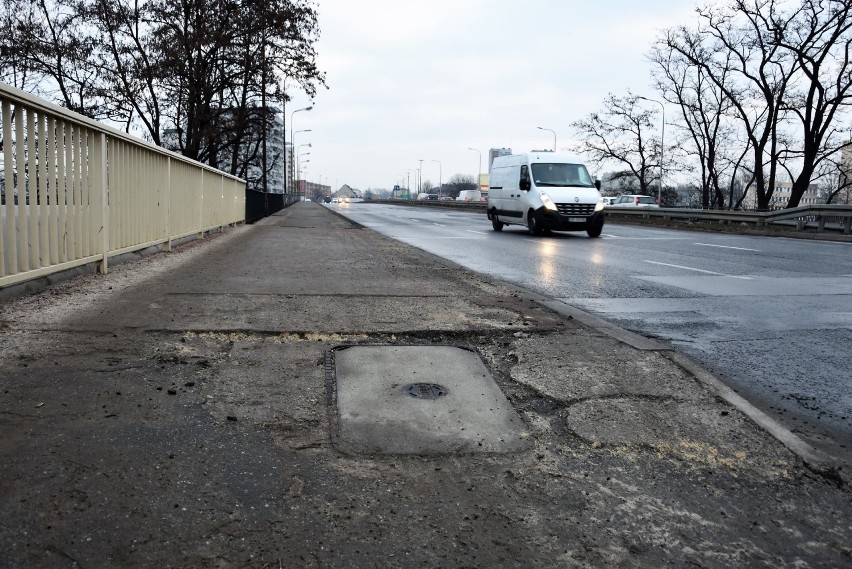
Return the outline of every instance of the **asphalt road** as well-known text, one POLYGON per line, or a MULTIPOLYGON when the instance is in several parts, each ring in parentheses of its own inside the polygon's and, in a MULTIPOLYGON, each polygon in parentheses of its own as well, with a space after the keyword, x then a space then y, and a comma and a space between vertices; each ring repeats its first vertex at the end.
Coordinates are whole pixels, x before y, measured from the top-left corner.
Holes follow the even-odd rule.
POLYGON ((449 210, 356 203, 326 206, 380 233, 428 251, 470 268, 564 301, 638 333, 666 341, 722 378, 727 384, 815 446, 852 466, 852 379, 848 362, 852 360, 852 244, 771 237, 760 237, 607 224, 600 239, 590 239, 583 233, 555 233, 538 239, 517 225, 495 233, 483 214, 449 210))

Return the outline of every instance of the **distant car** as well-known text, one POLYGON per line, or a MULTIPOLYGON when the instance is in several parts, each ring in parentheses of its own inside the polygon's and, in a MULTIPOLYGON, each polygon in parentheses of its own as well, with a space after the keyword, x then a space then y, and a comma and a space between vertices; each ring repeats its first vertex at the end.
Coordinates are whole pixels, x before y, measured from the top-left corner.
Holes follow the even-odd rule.
POLYGON ((439 201, 454 201, 454 198, 450 196, 441 196, 439 199, 439 201))
POLYGON ((332 198, 329 196, 325 196, 323 201, 325 202, 323 203, 330 203, 332 202, 332 198))
POLYGON ((617 197, 607 196, 602 197, 604 205, 610 205, 614 203, 618 198, 617 197))
POLYGON ((428 200, 437 201, 439 198, 438 194, 428 194, 426 198, 428 200))
POLYGON ((614 203, 610 204, 609 207, 631 207, 654 208, 659 208, 659 205, 656 199, 650 196, 644 195, 622 195, 616 199, 614 203))

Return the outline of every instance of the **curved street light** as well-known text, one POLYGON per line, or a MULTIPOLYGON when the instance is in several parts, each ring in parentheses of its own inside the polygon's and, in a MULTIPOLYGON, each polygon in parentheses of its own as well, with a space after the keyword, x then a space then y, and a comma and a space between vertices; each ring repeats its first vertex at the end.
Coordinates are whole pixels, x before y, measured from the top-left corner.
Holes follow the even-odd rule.
MULTIPOLYGON (((308 111, 312 110, 313 106, 312 105, 299 109, 297 109, 291 112, 290 131, 290 137, 291 147, 294 143, 293 137, 294 133, 293 126, 293 116, 298 112, 304 111, 308 111)), ((290 176, 285 176, 285 192, 286 194, 288 189, 287 186, 287 179, 290 176)))
POLYGON ((295 169, 296 173, 299 173, 299 168, 300 156, 310 153, 305 153, 299 154, 298 151, 299 148, 304 147, 312 148, 312 143, 305 143, 294 147, 294 151, 295 169))
POLYGON ((442 194, 442 165, 440 161, 432 159, 429 161, 438 163, 439 167, 439 185, 438 187, 439 191, 439 195, 442 194))
POLYGON ((554 130, 538 126, 537 129, 548 131, 552 133, 553 133, 553 152, 556 152, 556 133, 554 130))
POLYGON ((475 151, 479 154, 479 163, 476 178, 476 182, 477 190, 481 189, 480 183, 481 173, 481 167, 482 157, 481 152, 479 149, 468 147, 468 150, 475 151))
MULTIPOLYGON (((296 164, 297 160, 296 155, 298 147, 295 144, 295 134, 303 133, 308 132, 312 132, 312 129, 301 129, 291 133, 291 137, 290 146, 292 150, 292 156, 290 156, 290 161, 296 164)), ((295 168, 291 168, 289 169, 293 171, 294 175, 298 172, 298 168, 297 163, 295 168)), ((285 145, 285 155, 286 153, 286 143, 285 145)), ((290 164, 291 167, 295 164, 290 164)), ((286 178, 289 176, 285 176, 285 180, 286 178)))
POLYGON ((661 205, 661 196, 663 184, 663 169, 664 143, 665 121, 665 109, 663 103, 658 100, 649 98, 642 96, 637 96, 637 99, 639 99, 659 104, 662 110, 662 123, 661 138, 660 161, 659 167, 660 169, 660 174, 657 203, 661 205))
POLYGON ((415 177, 415 185, 417 182, 417 170, 415 169, 407 169, 408 178, 406 190, 407 190, 409 196, 409 198, 411 193, 410 190, 410 176, 412 172, 414 173, 415 177))

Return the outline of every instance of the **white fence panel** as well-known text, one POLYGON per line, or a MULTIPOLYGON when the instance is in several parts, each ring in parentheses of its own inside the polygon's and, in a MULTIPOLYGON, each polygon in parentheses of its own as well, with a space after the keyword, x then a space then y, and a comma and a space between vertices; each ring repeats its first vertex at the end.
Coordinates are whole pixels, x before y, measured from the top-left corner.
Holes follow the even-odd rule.
POLYGON ((119 131, 0 83, 0 249, 0 288, 91 262, 98 262, 105 273, 111 256, 160 244, 170 248, 172 240, 245 221, 245 181, 140 140, 119 131))

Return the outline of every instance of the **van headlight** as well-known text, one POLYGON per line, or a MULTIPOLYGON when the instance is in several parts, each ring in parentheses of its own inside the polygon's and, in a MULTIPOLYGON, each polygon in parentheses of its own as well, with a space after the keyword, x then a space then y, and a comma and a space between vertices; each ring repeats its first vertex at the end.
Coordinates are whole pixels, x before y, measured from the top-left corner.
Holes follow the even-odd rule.
POLYGON ((541 191, 540 197, 544 207, 549 210, 557 211, 557 206, 547 194, 541 191))
POLYGON ((604 210, 605 206, 603 199, 604 198, 599 198, 599 200, 595 207, 595 212, 601 211, 604 210))

